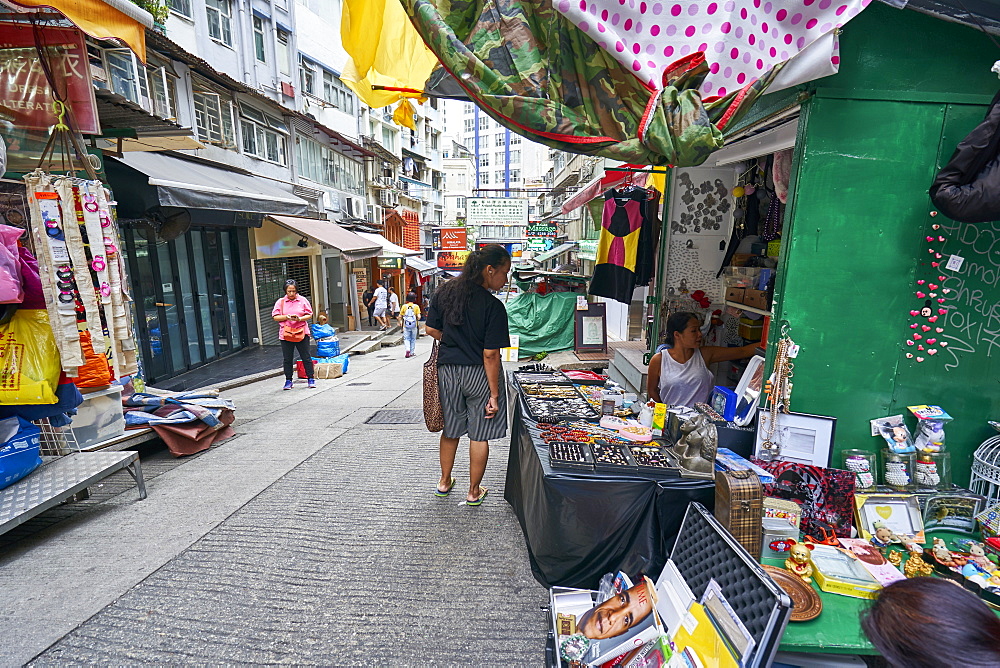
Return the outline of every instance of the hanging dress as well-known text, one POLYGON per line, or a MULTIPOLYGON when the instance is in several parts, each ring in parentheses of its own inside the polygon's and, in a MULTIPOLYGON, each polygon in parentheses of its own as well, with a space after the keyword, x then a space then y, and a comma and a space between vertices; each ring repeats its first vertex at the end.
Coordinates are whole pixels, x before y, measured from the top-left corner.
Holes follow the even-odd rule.
POLYGON ((610 298, 629 305, 636 282, 636 264, 640 237, 645 217, 647 194, 644 189, 634 188, 625 191, 611 190, 607 191, 594 274, 591 280, 589 291, 591 295, 610 298))

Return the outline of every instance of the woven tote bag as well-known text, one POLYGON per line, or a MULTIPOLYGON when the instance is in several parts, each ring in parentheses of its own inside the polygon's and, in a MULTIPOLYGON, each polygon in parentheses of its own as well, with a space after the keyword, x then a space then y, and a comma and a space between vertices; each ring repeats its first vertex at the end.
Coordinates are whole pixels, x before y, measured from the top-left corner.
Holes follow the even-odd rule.
POLYGON ((423 407, 425 423, 428 430, 433 433, 443 431, 444 423, 439 391, 438 369, 437 365, 439 343, 435 340, 430 357, 424 365, 423 372, 423 407))

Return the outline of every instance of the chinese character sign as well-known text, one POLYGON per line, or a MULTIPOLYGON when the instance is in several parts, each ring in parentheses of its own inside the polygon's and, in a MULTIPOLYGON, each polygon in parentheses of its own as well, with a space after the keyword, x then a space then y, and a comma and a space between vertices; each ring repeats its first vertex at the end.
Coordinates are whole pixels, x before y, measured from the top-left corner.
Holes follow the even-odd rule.
MULTIPOLYGON (((25 24, 0 22, 0 122, 7 121, 21 129, 47 129, 58 122, 53 103, 54 99, 36 50, 32 28, 25 24)), ((86 134, 99 134, 100 130, 90 73, 90 67, 82 32, 74 28, 56 28, 47 26, 40 34, 42 50, 51 65, 56 87, 62 92, 72 111, 76 131, 86 134)))
POLYGON ((467 225, 473 226, 490 225, 514 225, 527 226, 528 220, 529 200, 525 198, 470 198, 468 202, 467 215, 467 225))

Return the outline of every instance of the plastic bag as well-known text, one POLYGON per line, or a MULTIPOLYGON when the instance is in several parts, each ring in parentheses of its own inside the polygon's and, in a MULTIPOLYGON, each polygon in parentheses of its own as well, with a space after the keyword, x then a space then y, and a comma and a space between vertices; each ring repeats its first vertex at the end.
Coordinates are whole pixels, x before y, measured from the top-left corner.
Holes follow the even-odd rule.
POLYGON ((60 372, 60 358, 46 310, 19 309, 8 323, 0 325, 0 404, 52 404, 57 402, 55 390, 59 382, 60 372))
POLYGON ((40 456, 40 428, 19 417, 0 420, 0 489, 11 485, 29 474, 42 463, 40 456))
POLYGON ((21 274, 21 262, 17 242, 25 230, 5 225, 0 225, 0 303, 22 303, 24 295, 21 274))
POLYGON ((336 340, 336 331, 330 324, 311 324, 310 327, 312 337, 317 340, 328 339, 332 337, 334 338, 330 340, 336 340))
POLYGON ((80 344, 86 362, 78 368, 78 376, 75 384, 80 388, 97 388, 107 386, 111 384, 113 377, 106 353, 97 354, 93 349, 90 330, 80 332, 80 344))
POLYGON ((317 341, 317 357, 334 357, 340 354, 340 345, 339 341, 317 341))
POLYGON ((332 363, 342 363, 343 367, 343 373, 346 374, 348 370, 349 358, 349 352, 344 354, 335 356, 329 361, 332 363))

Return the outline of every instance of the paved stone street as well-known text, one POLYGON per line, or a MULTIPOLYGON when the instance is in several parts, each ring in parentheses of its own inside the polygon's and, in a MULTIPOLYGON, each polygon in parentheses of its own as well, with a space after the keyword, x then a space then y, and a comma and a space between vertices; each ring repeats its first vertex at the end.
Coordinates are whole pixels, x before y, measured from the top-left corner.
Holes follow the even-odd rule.
POLYGON ((426 336, 419 341, 417 359, 403 360, 401 346, 350 360, 349 374, 335 381, 319 381, 320 390, 281 392, 278 378, 226 392, 237 404, 237 437, 148 481, 149 499, 138 503, 134 488, 0 549, 0 618, 7 640, 0 649, 0 665, 137 664, 283 663, 313 665, 542 665, 547 592, 532 579, 520 529, 502 494, 508 442, 491 443, 491 460, 485 483, 492 491, 481 508, 461 506, 467 481, 467 453, 460 448, 456 492, 446 500, 432 496, 437 468, 437 437, 426 432, 419 417, 421 369, 431 344, 426 336), (410 424, 365 424, 381 408, 408 409, 410 424))

